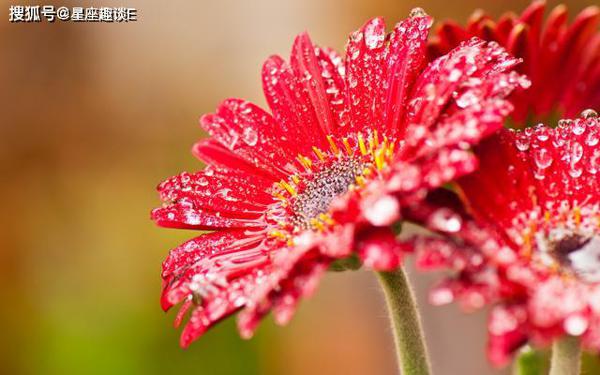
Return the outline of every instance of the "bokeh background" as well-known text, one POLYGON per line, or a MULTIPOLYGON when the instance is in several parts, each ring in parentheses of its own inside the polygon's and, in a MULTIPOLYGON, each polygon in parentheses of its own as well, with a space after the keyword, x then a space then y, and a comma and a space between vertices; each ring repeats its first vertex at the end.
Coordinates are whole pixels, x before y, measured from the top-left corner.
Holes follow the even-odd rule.
MULTIPOLYGON (((281 329, 267 319, 253 340, 244 342, 237 335, 232 318, 217 327, 186 351, 178 347, 179 331, 172 328, 173 314, 165 315, 159 307, 160 265, 169 248, 192 236, 192 232, 160 229, 149 221, 149 210, 159 203, 154 188, 161 179, 184 170, 197 170, 203 166, 188 153, 193 142, 203 135, 196 122, 201 114, 212 111, 221 99, 234 95, 263 104, 259 72, 263 60, 273 52, 287 56, 295 34, 308 29, 314 41, 343 50, 346 36, 373 15, 383 15, 391 23, 408 15, 410 8, 420 5, 438 20, 452 18, 463 21, 478 7, 497 15, 506 10, 521 11, 529 1, 453 0, 281 0, 163 1, 155 0, 47 2, 43 4, 75 6, 136 6, 140 21, 126 24, 57 23, 9 24, 8 7, 29 2, 0 1, 0 160, 2 209, 0 219, 0 374, 163 374, 167 373, 228 374, 395 374, 393 349, 382 299, 372 274, 364 271, 327 275, 315 297, 303 303, 291 325, 281 329)), ((436 374, 509 374, 508 370, 494 372, 485 361, 485 314, 463 315, 456 306, 434 309, 426 305, 426 292, 434 277, 414 274, 436 374)), ((568 1, 573 14, 594 1, 568 1)))

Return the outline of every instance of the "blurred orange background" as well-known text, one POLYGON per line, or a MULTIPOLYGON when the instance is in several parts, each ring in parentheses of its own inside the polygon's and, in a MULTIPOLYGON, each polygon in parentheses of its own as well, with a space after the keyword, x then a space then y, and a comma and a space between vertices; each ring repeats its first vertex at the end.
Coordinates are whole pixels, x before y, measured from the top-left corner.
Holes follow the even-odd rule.
MULTIPOLYGON (((195 171, 203 166, 188 153, 193 142, 203 135, 196 122, 201 114, 212 111, 220 100, 233 95, 264 104, 259 75, 262 62, 269 54, 288 55, 295 34, 308 29, 315 42, 342 50, 348 34, 372 16, 383 15, 390 24, 408 15, 411 8, 419 5, 439 21, 451 17, 463 23, 474 9, 481 8, 496 16, 507 10, 522 11, 529 1, 353 0, 160 1, 156 0, 47 2, 56 6, 125 6, 138 8, 138 22, 123 24, 58 23, 9 24, 8 7, 29 2, 0 1, 0 107, 0 154, 2 210, 0 217, 0 323, 0 374, 161 374, 168 373, 227 374, 395 374, 395 359, 384 306, 373 275, 364 271, 326 275, 315 297, 303 303, 289 327, 279 329, 267 318, 254 339, 245 342, 237 336, 232 318, 214 329, 186 351, 178 347, 179 331, 172 328, 173 314, 166 316, 159 307, 160 265, 169 250, 195 233, 158 228, 149 220, 149 209, 159 204, 154 187, 164 178, 184 170, 195 171)), ((455 306, 434 309, 426 304, 427 289, 435 278, 413 273, 436 374, 509 374, 509 370, 493 371, 485 360, 485 313, 465 315, 455 306)), ((591 1, 568 1, 572 15, 591 1)))

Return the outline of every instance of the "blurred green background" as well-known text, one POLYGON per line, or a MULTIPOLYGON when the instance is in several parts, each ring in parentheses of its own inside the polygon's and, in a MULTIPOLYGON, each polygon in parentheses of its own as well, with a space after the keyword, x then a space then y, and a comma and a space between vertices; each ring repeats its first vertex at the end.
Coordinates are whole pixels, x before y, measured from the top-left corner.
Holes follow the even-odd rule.
MULTIPOLYGON (((200 115, 213 110, 220 100, 229 96, 242 97, 263 104, 259 73, 262 61, 273 52, 287 56, 295 34, 307 29, 316 42, 342 50, 347 35, 372 16, 384 15, 390 24, 406 16, 412 7, 421 6, 437 19, 453 18, 463 22, 475 8, 484 8, 495 16, 506 10, 522 11, 528 1, 356 0, 157 1, 104 1, 51 2, 46 4, 74 6, 136 6, 140 21, 128 24, 57 23, 9 24, 9 5, 25 5, 30 2, 2 1, 0 28, 0 154, 2 210, 0 217, 0 374, 159 374, 170 373, 223 374, 394 374, 394 355, 384 308, 373 276, 365 271, 327 275, 314 298, 304 302, 290 326, 278 328, 268 318, 251 341, 240 340, 231 319, 220 325, 185 351, 178 347, 179 331, 172 328, 173 314, 165 315, 159 307, 160 265, 170 248, 193 236, 193 232, 159 229, 149 220, 149 210, 160 203, 153 188, 164 178, 181 171, 202 168, 189 152, 192 143, 203 135, 196 123, 200 115)), ((434 309, 426 305, 426 289, 434 278, 415 274, 436 374, 502 374, 509 370, 493 372, 484 359, 485 314, 464 315, 454 306, 434 309)), ((591 2, 570 1, 572 14, 591 2)))

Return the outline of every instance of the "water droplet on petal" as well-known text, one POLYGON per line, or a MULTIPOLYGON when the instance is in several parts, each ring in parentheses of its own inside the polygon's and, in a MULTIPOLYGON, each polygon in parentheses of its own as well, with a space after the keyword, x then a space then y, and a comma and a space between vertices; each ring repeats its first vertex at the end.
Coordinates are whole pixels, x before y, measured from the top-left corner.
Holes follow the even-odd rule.
POLYGON ((549 167, 552 163, 553 159, 551 155, 548 151, 548 150, 544 148, 539 148, 534 154, 534 160, 536 164, 540 169, 544 169, 549 167))
POLYGON ((410 18, 425 17, 427 16, 427 13, 423 9, 419 7, 415 7, 410 11, 409 16, 410 18))
POLYGON ((519 151, 526 151, 528 150, 530 145, 530 141, 528 137, 526 136, 521 135, 516 138, 515 143, 516 146, 519 151))
POLYGON ((374 202, 368 202, 371 203, 364 211, 365 218, 374 225, 378 226, 389 225, 398 219, 399 213, 399 204, 395 197, 387 195, 378 199, 374 202))
POLYGON ((478 101, 479 98, 477 96, 474 92, 473 90, 468 90, 455 100, 458 107, 463 108, 464 108, 475 105, 478 101))
POLYGON ((582 110, 580 117, 586 119, 598 118, 598 114, 595 110, 591 109, 587 109, 583 111, 582 110))
POLYGON ((561 127, 565 127, 572 123, 572 120, 566 119, 562 119, 558 121, 558 126, 561 127))
POLYGON ((573 336, 579 336, 586 331, 588 327, 588 323, 587 319, 579 315, 572 315, 567 318, 564 323, 564 328, 567 333, 573 336))
POLYGON ((444 209, 439 209, 431 216, 430 223, 432 227, 442 231, 452 233, 457 232, 461 229, 462 225, 462 220, 459 215, 456 214, 450 210, 444 209))
POLYGON ((600 140, 598 135, 595 131, 591 131, 587 136, 585 142, 588 146, 595 146, 599 143, 599 139, 600 140))
POLYGON ((197 180, 197 184, 201 186, 207 186, 208 184, 208 178, 207 180, 204 176, 200 176, 197 180))
POLYGON ((385 37, 385 32, 378 32, 378 29, 382 29, 383 25, 381 24, 381 20, 377 19, 367 25, 365 31, 365 43, 368 49, 374 49, 379 47, 383 44, 385 37))
POLYGON ((349 86, 350 88, 354 88, 358 85, 358 81, 357 80, 354 76, 349 76, 351 77, 348 77, 349 82, 349 86))
POLYGON ((583 170, 574 166, 572 166, 568 171, 569 175, 574 178, 577 178, 581 176, 583 172, 583 170))
POLYGON ((257 132, 253 129, 249 127, 244 129, 243 134, 243 140, 246 144, 250 146, 254 146, 256 145, 258 140, 258 136, 257 132))
POLYGON ((581 144, 577 142, 573 142, 571 145, 570 153, 571 159, 571 164, 574 164, 580 161, 583 155, 583 148, 581 144))
POLYGON ((578 122, 580 121, 573 123, 572 128, 572 130, 573 134, 578 135, 580 135, 584 133, 586 129, 585 123, 583 122, 578 122))

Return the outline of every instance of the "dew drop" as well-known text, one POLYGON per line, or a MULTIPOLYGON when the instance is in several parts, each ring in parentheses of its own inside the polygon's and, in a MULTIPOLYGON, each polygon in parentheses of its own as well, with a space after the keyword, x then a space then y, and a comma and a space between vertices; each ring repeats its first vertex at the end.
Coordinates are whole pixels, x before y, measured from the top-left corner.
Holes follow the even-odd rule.
POLYGON ((427 16, 427 13, 423 9, 419 7, 415 7, 410 11, 409 16, 410 18, 425 17, 427 16))
POLYGON ((456 69, 456 68, 451 70, 448 76, 448 80, 451 82, 457 82, 460 78, 462 76, 462 72, 460 69, 456 69))
POLYGON ((544 142, 542 141, 547 141, 549 138, 549 133, 547 128, 543 126, 537 127, 535 133, 538 140, 544 142))
POLYGON ((587 109, 583 111, 582 110, 580 117, 584 119, 589 119, 596 118, 598 117, 598 113, 595 110, 591 109, 587 109))
POLYGON ((583 148, 581 144, 577 142, 573 142, 571 146, 571 154, 570 152, 571 159, 571 163, 574 164, 580 161, 583 155, 583 148))
POLYGON ((358 83, 357 79, 353 76, 352 76, 350 77, 349 78, 349 87, 351 88, 355 88, 358 84, 358 83))
POLYGON ((528 150, 530 145, 530 141, 528 137, 526 136, 520 136, 516 138, 515 143, 516 146, 519 151, 523 151, 523 152, 528 150))
POLYGON ((548 151, 548 150, 544 148, 539 148, 534 154, 534 160, 537 166, 541 169, 546 169, 552 164, 553 160, 551 155, 548 151))
POLYGON ((391 196, 387 195, 378 199, 374 202, 364 209, 364 215, 371 224, 378 226, 390 225, 391 224, 398 219, 399 205, 397 199, 391 196))
POLYGON ((572 128, 571 127, 573 134, 578 135, 580 135, 584 133, 586 128, 585 123, 579 122, 574 122, 572 128))
POLYGON ((585 142, 588 146, 596 146, 599 142, 599 137, 597 133, 593 131, 587 135, 585 142))
POLYGON ((201 186, 207 186, 208 184, 208 179, 206 177, 202 176, 200 176, 197 180, 197 184, 201 186))
POLYGON ((532 84, 531 80, 523 76, 519 78, 518 82, 521 87, 521 88, 526 89, 530 88, 532 84))
POLYGON ((257 144, 258 138, 257 132, 253 129, 249 127, 244 129, 243 134, 243 140, 246 144, 250 146, 254 146, 257 144))
POLYGON ((384 32, 378 32, 377 29, 382 28, 381 21, 377 20, 377 22, 373 22, 367 25, 365 32, 365 43, 368 49, 374 49, 380 47, 383 43, 385 36, 384 32))
POLYGON ((196 225, 200 224, 201 221, 200 218, 196 212, 192 210, 187 210, 185 213, 185 222, 190 225, 196 225))
POLYGON ((586 331, 588 327, 588 323, 587 319, 579 315, 572 315, 565 320, 564 324, 564 328, 567 333, 573 336, 580 336, 586 331))
POLYGON ((445 209, 441 209, 432 214, 430 225, 435 228, 446 232, 453 233, 457 232, 461 229, 462 225, 462 219, 451 211, 445 209))
POLYGON ((469 90, 464 93, 458 98, 456 100, 457 107, 464 108, 475 105, 478 101, 478 98, 472 90, 469 90))
POLYGON ((583 172, 583 170, 574 166, 572 166, 568 171, 569 175, 574 178, 577 178, 581 176, 583 172))

